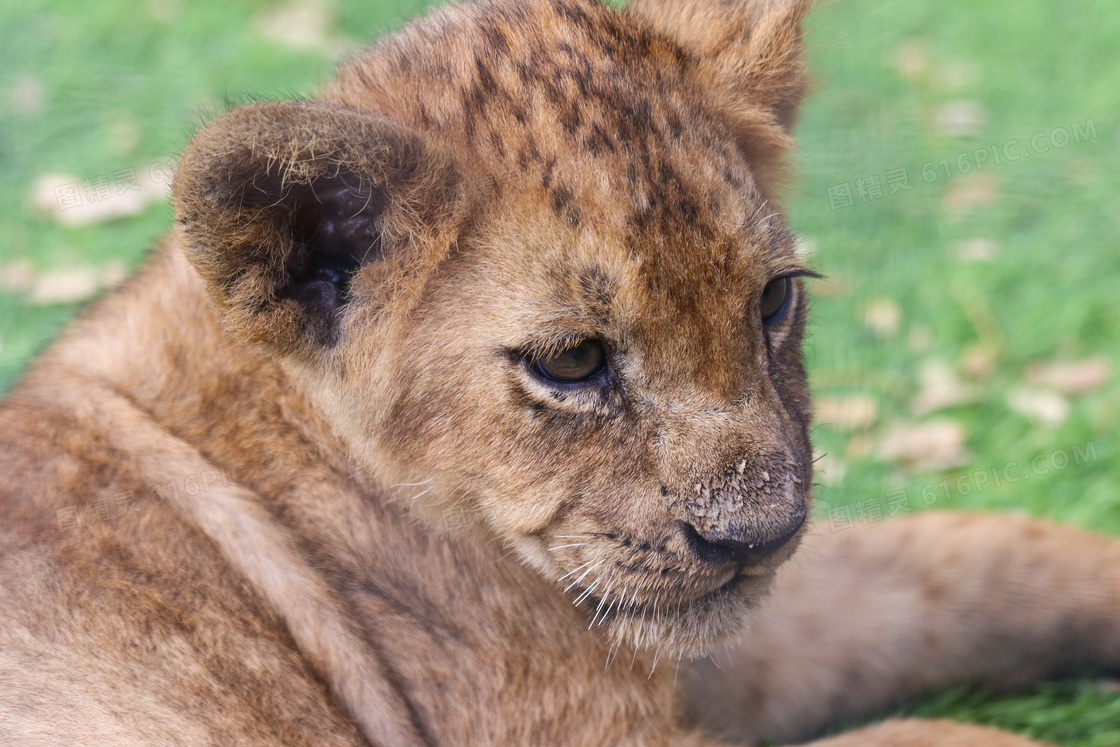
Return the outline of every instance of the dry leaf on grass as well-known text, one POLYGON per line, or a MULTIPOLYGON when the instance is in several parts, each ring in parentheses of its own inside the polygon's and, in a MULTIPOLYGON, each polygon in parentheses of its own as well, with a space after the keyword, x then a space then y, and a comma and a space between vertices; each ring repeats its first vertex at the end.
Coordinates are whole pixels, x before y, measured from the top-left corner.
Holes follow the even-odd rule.
POLYGON ((812 295, 816 297, 827 298, 844 296, 850 292, 850 283, 841 275, 835 273, 831 273, 822 278, 814 280, 810 286, 812 295))
POLYGON ((34 287, 35 279, 35 270, 29 259, 21 259, 16 261, 0 266, 0 289, 15 293, 25 293, 34 287))
POLYGON ((58 173, 45 173, 36 180, 32 189, 32 200, 37 213, 62 225, 72 227, 94 224, 139 214, 151 204, 167 200, 169 193, 169 184, 153 182, 147 169, 135 169, 138 188, 117 189, 109 188, 108 194, 102 194, 92 201, 82 180, 75 176, 58 173))
POLYGON ((1067 399, 1057 392, 1049 389, 1025 386, 1021 386, 1013 389, 1008 393, 1007 402, 1011 409, 1039 425, 1050 427, 1055 427, 1063 423, 1068 417, 1070 410, 1070 405, 1067 399))
POLYGON ((256 29, 264 38, 293 49, 318 51, 333 57, 341 56, 353 46, 351 42, 333 30, 335 21, 333 11, 329 3, 324 0, 294 0, 283 5, 279 5, 266 9, 256 20, 256 29))
POLYGON ((11 104, 15 112, 26 117, 38 115, 42 111, 45 100, 45 92, 43 84, 39 78, 29 75, 21 75, 10 88, 11 104))
POLYGON ((986 123, 987 117, 983 108, 979 102, 968 100, 959 100, 946 103, 937 110, 934 116, 934 122, 937 132, 942 135, 952 137, 959 137, 972 136, 978 134, 986 123))
POLYGON ((973 173, 971 174, 954 176, 943 199, 943 207, 952 215, 957 216, 974 207, 986 206, 995 202, 998 196, 999 180, 991 173, 973 173))
POLYGON ((922 416, 944 408, 975 402, 979 396, 978 390, 973 386, 961 381, 951 366, 943 361, 931 360, 923 363, 920 375, 921 389, 910 405, 915 415, 922 416))
POLYGON ((99 292, 120 282, 128 274, 125 266, 119 262, 112 262, 100 267, 71 267, 37 273, 29 260, 20 260, 0 268, 0 289, 25 294, 32 305, 46 305, 58 303, 72 303, 87 300, 99 292))
POLYGON ((861 461, 868 458, 874 453, 875 447, 874 439, 868 434, 864 433, 860 433, 850 438, 846 447, 845 453, 848 458, 855 461, 861 461))
POLYGON ((147 6, 152 17, 156 20, 162 22, 168 22, 176 19, 182 12, 182 0, 148 0, 147 6))
POLYGON ((935 71, 937 83, 945 90, 950 91, 963 88, 972 85, 979 79, 980 69, 976 64, 968 60, 958 59, 946 61, 938 65, 935 71))
POLYGON ((1111 377, 1112 370, 1108 361, 1100 357, 1074 361, 1062 362, 1058 361, 1037 363, 1027 369, 1025 377, 1026 382, 1034 386, 1049 388, 1067 396, 1076 396, 1097 390, 1106 384, 1111 377))
POLYGON ((878 455, 881 460, 899 463, 912 470, 919 471, 940 470, 963 466, 969 462, 969 456, 965 449, 966 433, 964 427, 956 421, 942 418, 923 422, 898 423, 889 428, 880 441, 878 455))
POLYGON ((969 262, 992 262, 997 258, 999 251, 999 244, 991 239, 981 238, 971 238, 959 242, 955 248, 955 253, 958 260, 969 262))
POLYGON ((896 336, 900 330, 902 319, 902 311, 897 302, 890 298, 885 297, 871 300, 865 308, 863 314, 863 321, 876 337, 883 339, 896 336))
POLYGON ((912 39, 905 41, 899 45, 895 52, 894 59, 896 68, 902 77, 912 82, 916 82, 925 76, 930 66, 929 58, 924 45, 920 40, 912 39))
POLYGON ((871 427, 878 419, 878 403, 872 396, 864 394, 843 396, 826 396, 815 400, 815 409, 817 421, 824 426, 840 430, 861 430, 871 427))
POLYGON ((932 343, 932 334, 930 330, 927 326, 918 324, 911 327, 908 336, 908 344, 911 352, 919 354, 927 351, 930 347, 932 343))
POLYGON ((96 294, 100 288, 99 278, 95 270, 88 268, 72 268, 47 272, 39 276, 30 295, 30 302, 35 305, 47 305, 57 303, 68 303, 86 300, 96 294))
POLYGON ((995 351, 986 346, 972 345, 963 352, 961 358, 961 370, 969 377, 977 380, 986 379, 994 373, 998 356, 995 351))

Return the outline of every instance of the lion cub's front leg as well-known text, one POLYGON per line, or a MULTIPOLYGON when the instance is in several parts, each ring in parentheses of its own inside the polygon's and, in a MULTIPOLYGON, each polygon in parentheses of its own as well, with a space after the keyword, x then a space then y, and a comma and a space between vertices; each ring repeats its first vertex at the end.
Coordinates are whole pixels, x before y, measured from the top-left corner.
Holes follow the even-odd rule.
POLYGON ((1040 743, 1007 732, 985 727, 939 720, 905 719, 894 719, 875 726, 812 742, 804 747, 1040 747, 1040 743))
POLYGON ((1088 532, 1038 521, 990 515, 931 513, 834 533, 818 530, 781 573, 774 596, 753 620, 748 636, 690 668, 687 692, 691 718, 709 732, 751 742, 763 738, 801 739, 819 732, 827 724, 869 714, 932 689, 964 683, 987 683, 1001 688, 1085 666, 1110 668, 1120 666, 1120 543, 1088 532))

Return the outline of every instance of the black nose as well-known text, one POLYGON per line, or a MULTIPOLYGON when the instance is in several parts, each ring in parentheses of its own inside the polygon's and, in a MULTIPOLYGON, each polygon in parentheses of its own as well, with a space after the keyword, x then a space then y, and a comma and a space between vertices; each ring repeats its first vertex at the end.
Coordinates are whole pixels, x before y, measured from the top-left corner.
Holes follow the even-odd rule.
POLYGON ((779 530, 780 534, 769 533, 752 536, 750 532, 743 532, 734 536, 718 534, 702 534, 694 527, 688 524, 684 524, 684 533, 692 549, 701 560, 714 564, 738 563, 746 565, 756 563, 773 554, 784 546, 795 536, 806 520, 806 514, 798 514, 787 525, 779 530))

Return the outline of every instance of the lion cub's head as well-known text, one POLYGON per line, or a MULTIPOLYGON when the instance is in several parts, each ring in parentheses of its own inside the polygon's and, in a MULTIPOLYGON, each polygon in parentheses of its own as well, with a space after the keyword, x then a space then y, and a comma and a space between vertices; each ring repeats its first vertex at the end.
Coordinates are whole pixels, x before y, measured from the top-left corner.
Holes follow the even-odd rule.
POLYGON ((639 0, 623 12, 583 0, 498 0, 454 7, 391 37, 345 67, 314 101, 246 105, 219 118, 195 138, 182 159, 174 190, 180 243, 199 272, 229 334, 267 349, 306 382, 311 397, 362 465, 386 487, 409 482, 438 502, 464 506, 620 639, 688 652, 738 627, 793 547, 807 517, 811 471, 808 398, 800 348, 806 306, 794 241, 773 199, 777 167, 803 86, 799 28, 806 0, 724 2, 639 0))

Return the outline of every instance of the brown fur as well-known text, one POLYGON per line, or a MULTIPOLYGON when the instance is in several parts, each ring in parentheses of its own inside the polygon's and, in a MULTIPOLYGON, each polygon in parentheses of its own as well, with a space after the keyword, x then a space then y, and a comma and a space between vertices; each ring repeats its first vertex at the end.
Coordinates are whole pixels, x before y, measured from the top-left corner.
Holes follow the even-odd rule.
MULTIPOLYGON (((771 280, 804 274, 776 200, 804 76, 800 36, 805 0, 721 2, 639 0, 624 12, 583 0, 497 0, 449 8, 385 40, 346 66, 315 100, 242 106, 215 120, 185 150, 175 182, 176 230, 140 275, 78 320, 0 407, 0 493, 5 517, 0 565, 0 739, 21 744, 709 745, 712 739, 800 738, 929 688, 960 682, 1012 683, 1080 664, 1120 664, 1120 551, 1114 541, 1040 523, 979 516, 924 516, 824 537, 803 528, 811 486, 810 408, 801 353, 806 290, 792 279, 787 312, 763 325, 759 300, 771 280), (609 367, 585 385, 554 385, 535 372, 534 364, 588 338, 603 342, 609 367), (799 560, 779 568, 801 541, 799 560)), ((820 745, 1028 744, 1017 737, 945 722, 895 721, 820 745)))

